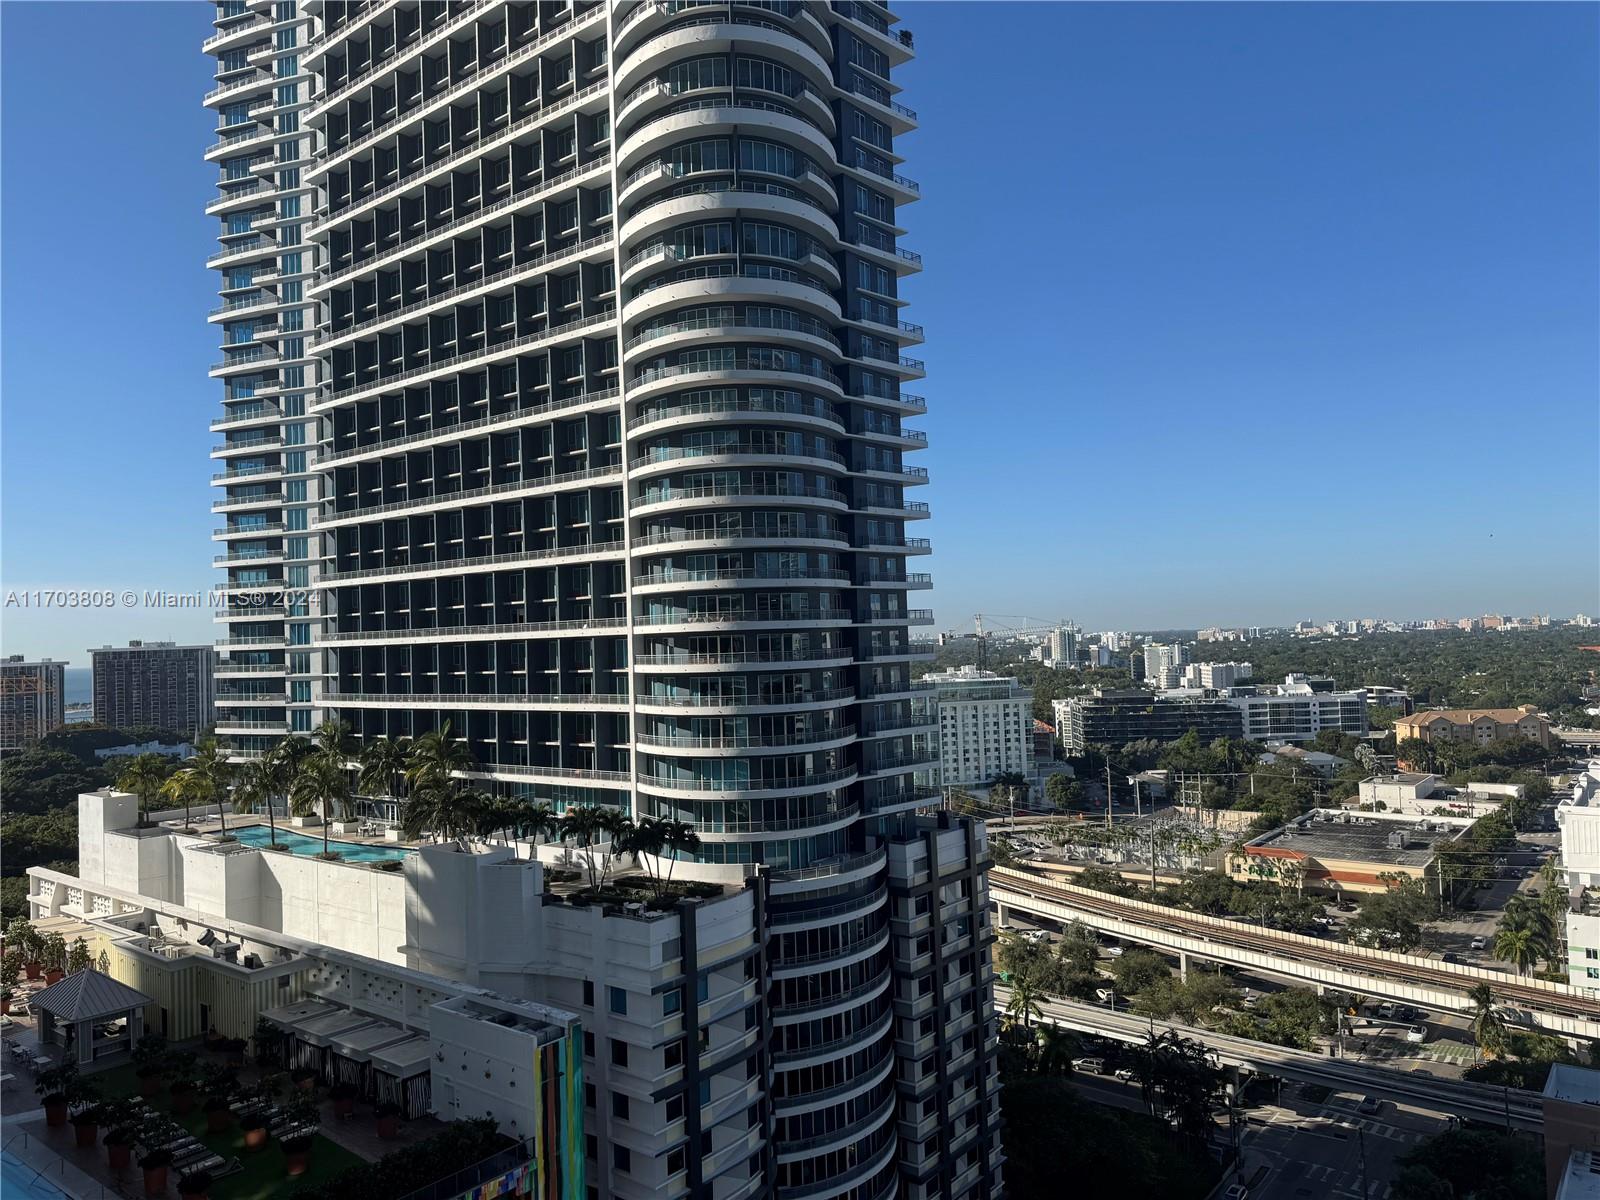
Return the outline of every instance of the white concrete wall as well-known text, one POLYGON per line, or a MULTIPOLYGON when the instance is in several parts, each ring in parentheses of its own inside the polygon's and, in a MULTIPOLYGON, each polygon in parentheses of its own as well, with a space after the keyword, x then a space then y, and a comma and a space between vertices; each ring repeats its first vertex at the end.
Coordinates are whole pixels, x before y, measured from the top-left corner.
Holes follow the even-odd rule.
POLYGON ((1600 915, 1569 913, 1566 918, 1566 935, 1569 957, 1569 982, 1572 987, 1581 989, 1592 997, 1600 998, 1600 915))
POLYGON ((1600 886, 1600 807, 1591 801, 1581 806, 1565 803, 1557 807, 1556 817, 1561 829, 1561 860, 1571 886, 1600 886))

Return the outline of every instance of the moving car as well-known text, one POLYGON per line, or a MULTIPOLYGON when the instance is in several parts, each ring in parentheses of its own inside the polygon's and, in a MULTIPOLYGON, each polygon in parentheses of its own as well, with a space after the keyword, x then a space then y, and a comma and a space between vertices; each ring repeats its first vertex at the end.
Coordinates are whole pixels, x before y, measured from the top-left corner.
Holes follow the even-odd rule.
POLYGON ((1102 1003, 1111 1003, 1114 997, 1114 990, 1110 988, 1096 988, 1095 995, 1098 1001, 1102 1003))
POLYGON ((1364 1115, 1378 1115, 1382 1110, 1382 1101, 1373 1097, 1363 1097, 1357 1106, 1357 1112, 1364 1115))
POLYGON ((1119 1080, 1128 1081, 1132 1081, 1136 1080, 1138 1076, 1136 1070, 1129 1066, 1123 1066, 1117 1068, 1114 1072, 1114 1077, 1119 1080))
POLYGON ((1421 1044, 1425 1039, 1426 1030, 1420 1025, 1412 1025, 1405 1028, 1405 1039, 1408 1043, 1415 1044, 1421 1044))
POLYGON ((1238 1183, 1230 1184, 1223 1194, 1223 1200, 1247 1200, 1249 1194, 1248 1189, 1244 1184, 1238 1183))
POLYGON ((1124 948, 1119 945, 1107 947, 1105 951, 1108 957, 1117 958, 1121 957, 1124 952, 1124 948))
POLYGON ((1480 935, 1472 938, 1469 944, 1470 948, 1475 951, 1480 951, 1486 948, 1486 938, 1480 935))
POLYGON ((1038 943, 1048 941, 1049 935, 1047 931, 1040 929, 1031 929, 1024 931, 1021 935, 1022 939, 1031 943, 1038 943))
POLYGON ((1106 1074, 1106 1065, 1103 1058, 1095 1057, 1081 1057, 1072 1060, 1071 1065, 1074 1070, 1084 1074, 1101 1075, 1106 1074))

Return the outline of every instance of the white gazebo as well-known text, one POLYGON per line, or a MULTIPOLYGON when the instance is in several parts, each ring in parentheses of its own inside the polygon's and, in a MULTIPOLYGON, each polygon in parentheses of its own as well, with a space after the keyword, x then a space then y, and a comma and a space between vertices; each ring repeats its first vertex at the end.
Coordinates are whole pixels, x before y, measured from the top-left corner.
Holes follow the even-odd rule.
POLYGON ((110 1056, 128 1053, 144 1033, 144 1008, 153 1002, 151 997, 92 969, 84 969, 36 993, 29 1001, 38 1019, 38 1039, 42 1049, 61 1048, 63 1059, 84 1067, 110 1056))

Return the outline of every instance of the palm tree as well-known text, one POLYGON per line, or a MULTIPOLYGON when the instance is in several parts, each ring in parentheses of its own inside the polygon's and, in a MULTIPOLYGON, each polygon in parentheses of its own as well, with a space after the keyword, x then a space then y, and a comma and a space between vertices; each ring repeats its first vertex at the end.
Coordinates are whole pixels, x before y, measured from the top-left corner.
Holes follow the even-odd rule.
POLYGON ((1065 1031, 1053 1025, 1041 1025, 1035 1035, 1035 1068, 1041 1075, 1063 1075, 1074 1054, 1075 1040, 1065 1031))
POLYGON ((185 769, 193 774, 196 780, 195 789, 197 795, 216 804, 220 833, 226 834, 226 823, 223 808, 233 770, 226 753, 213 738, 207 738, 197 746, 195 755, 187 762, 185 769))
POLYGON ((1506 1043, 1506 1032, 1504 1023, 1495 1008, 1493 991, 1489 982, 1474 984, 1467 994, 1472 1007, 1472 1014, 1469 1026, 1474 1035, 1476 1044, 1480 1051, 1490 1057, 1495 1057, 1503 1051, 1506 1043))
POLYGON ((691 853, 700 848, 701 840, 691 824, 647 817, 639 820, 634 826, 625 848, 637 854, 648 855, 653 861, 644 865, 652 880, 652 888, 658 900, 664 899, 669 888, 675 863, 680 853, 691 853), (664 874, 661 868, 663 860, 665 864, 664 874))
POLYGON ((1028 975, 1024 974, 1013 978, 1010 983, 1010 994, 1006 1009, 1007 1016, 1014 1023, 1020 1023, 1025 1028, 1031 1028, 1033 1019, 1042 1019, 1043 1013, 1040 1001, 1043 994, 1028 975))
POLYGON ((138 821, 140 828, 149 825, 147 814, 153 798, 160 793, 162 785, 172 772, 172 763, 160 754, 146 753, 134 756, 126 762, 119 774, 116 785, 119 790, 137 795, 140 802, 138 821))
POLYGON ((437 785, 472 769, 476 762, 469 748, 453 735, 451 722, 446 721, 439 728, 424 734, 413 741, 407 755, 403 781, 413 791, 420 786, 437 785))
POLYGON ((175 772, 164 781, 159 789, 159 795, 169 803, 182 805, 184 809, 184 824, 186 832, 190 830, 190 809, 198 794, 198 780, 189 769, 184 768, 175 772))
POLYGON ((313 734, 313 741, 319 753, 345 767, 356 754, 350 725, 341 719, 328 719, 323 722, 313 734))
POLYGON ((343 803, 348 794, 347 772, 343 764, 322 752, 307 755, 299 764, 290 791, 291 806, 296 815, 305 816, 317 811, 322 819, 323 844, 322 858, 334 857, 329 846, 329 836, 332 808, 335 803, 343 803))
POLYGON ((411 745, 408 738, 379 737, 366 742, 362 747, 359 756, 360 767, 357 782, 358 788, 369 795, 381 796, 398 801, 403 801, 403 786, 411 745))
POLYGON ((535 803, 523 801, 518 821, 518 835, 531 837, 535 840, 541 837, 548 838, 557 834, 560 828, 560 817, 549 803, 543 802, 535 803))
POLYGON ((253 814, 264 806, 268 812, 271 844, 276 845, 275 824, 272 814, 268 756, 264 755, 247 763, 233 791, 233 800, 237 812, 253 814))
POLYGON ((615 807, 590 804, 569 807, 562 816, 560 835, 562 841, 573 840, 585 853, 585 861, 591 889, 602 887, 609 873, 615 850, 626 844, 633 830, 632 822, 615 807), (608 841, 612 844, 613 853, 600 858, 593 847, 608 841))
POLYGON ((1540 954, 1540 947, 1536 930, 1527 926, 1507 926, 1503 920, 1496 933, 1493 946, 1495 956, 1514 965, 1519 975, 1525 975, 1536 962, 1540 954))

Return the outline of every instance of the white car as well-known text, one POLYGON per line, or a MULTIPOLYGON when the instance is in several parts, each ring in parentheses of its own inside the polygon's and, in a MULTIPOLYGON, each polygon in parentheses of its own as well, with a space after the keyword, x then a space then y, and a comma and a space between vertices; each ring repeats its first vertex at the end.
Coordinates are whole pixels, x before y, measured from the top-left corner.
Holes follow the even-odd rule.
POLYGON ((1137 1079, 1137 1073, 1132 1067, 1124 1066, 1116 1069, 1114 1073, 1114 1077, 1119 1080, 1126 1081, 1132 1081, 1137 1079))
POLYGON ((1106 948, 1106 956, 1113 958, 1120 958, 1124 952, 1123 946, 1111 946, 1106 948))
POLYGON ((1474 936, 1469 943, 1471 949, 1475 951, 1483 951, 1487 945, 1485 936, 1474 936))
POLYGON ((1114 990, 1109 988, 1097 988, 1095 991, 1096 998, 1102 1003, 1110 1003, 1114 997, 1114 990))
POLYGON ((1049 935, 1045 930, 1039 929, 1030 929, 1022 933, 1022 939, 1030 943, 1035 944, 1048 941, 1049 935))
POLYGON ((1245 1185, 1238 1183, 1230 1184, 1223 1194, 1223 1200, 1247 1200, 1249 1194, 1248 1189, 1245 1185))

